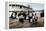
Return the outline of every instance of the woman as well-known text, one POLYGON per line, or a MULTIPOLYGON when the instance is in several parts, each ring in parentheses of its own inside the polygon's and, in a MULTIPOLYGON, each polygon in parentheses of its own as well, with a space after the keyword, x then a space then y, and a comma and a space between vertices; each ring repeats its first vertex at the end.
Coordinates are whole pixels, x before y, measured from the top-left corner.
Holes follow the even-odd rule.
POLYGON ((37 24, 38 17, 35 13, 35 24, 37 24))
POLYGON ((18 15, 19 19, 19 20, 23 25, 24 21, 24 14, 22 10, 18 15))

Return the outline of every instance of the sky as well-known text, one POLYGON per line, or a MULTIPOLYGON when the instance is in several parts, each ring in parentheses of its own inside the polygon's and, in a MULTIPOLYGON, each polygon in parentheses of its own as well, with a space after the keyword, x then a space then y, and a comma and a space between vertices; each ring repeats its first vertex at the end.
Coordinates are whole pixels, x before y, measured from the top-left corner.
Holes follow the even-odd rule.
POLYGON ((43 10, 44 8, 44 4, 38 3, 33 3, 27 4, 29 3, 24 3, 26 4, 22 4, 26 6, 30 5, 30 8, 33 8, 33 10, 43 10))
POLYGON ((30 5, 30 8, 33 8, 33 10, 43 10, 44 8, 44 4, 38 3, 24 3, 22 4, 26 6, 30 5))
POLYGON ((30 4, 30 7, 34 8, 32 9, 35 10, 43 10, 44 8, 44 4, 37 3, 34 3, 30 4))

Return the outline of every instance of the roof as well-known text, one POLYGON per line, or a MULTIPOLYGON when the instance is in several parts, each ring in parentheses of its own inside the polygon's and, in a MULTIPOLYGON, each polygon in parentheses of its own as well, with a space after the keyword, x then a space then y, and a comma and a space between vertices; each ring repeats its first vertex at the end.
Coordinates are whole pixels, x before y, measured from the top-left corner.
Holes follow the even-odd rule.
POLYGON ((32 9, 32 8, 22 5, 15 4, 11 4, 8 6, 20 6, 28 9, 32 9))

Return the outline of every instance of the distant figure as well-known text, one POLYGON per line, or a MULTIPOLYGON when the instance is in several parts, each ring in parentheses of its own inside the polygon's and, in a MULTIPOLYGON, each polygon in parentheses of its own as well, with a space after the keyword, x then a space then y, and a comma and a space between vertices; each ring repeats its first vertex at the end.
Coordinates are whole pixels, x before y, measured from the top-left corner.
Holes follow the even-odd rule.
POLYGON ((26 20, 28 20, 29 19, 27 14, 26 16, 26 20))

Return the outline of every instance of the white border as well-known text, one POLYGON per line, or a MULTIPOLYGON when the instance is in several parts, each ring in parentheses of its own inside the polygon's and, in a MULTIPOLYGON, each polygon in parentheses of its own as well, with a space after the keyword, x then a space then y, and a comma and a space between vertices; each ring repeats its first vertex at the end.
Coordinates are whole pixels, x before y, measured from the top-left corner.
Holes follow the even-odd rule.
POLYGON ((25 1, 21 0, 0 0, 0 31, 46 31, 46 0, 23 0, 25 1), (44 23, 45 27, 43 28, 28 28, 24 29, 26 28, 21 29, 17 29, 13 30, 15 29, 10 30, 6 30, 5 27, 5 23, 4 25, 5 21, 5 3, 6 1, 10 2, 9 1, 21 2, 26 2, 37 3, 44 3, 44 8, 45 12, 44 17, 45 15, 44 20, 45 25, 44 23), (3 12, 3 13, 2 14, 2 12, 3 12), (2 19, 2 17, 3 17, 3 18, 2 19))

